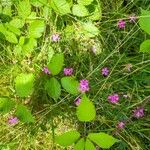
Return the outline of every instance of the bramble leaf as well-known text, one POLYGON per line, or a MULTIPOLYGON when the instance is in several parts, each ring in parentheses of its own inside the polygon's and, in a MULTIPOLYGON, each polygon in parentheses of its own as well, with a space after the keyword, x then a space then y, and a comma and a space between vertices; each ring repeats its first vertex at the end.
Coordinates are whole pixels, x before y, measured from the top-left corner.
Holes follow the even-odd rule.
POLYGON ((150 40, 145 40, 145 41, 141 43, 140 48, 140 52, 149 52, 150 54, 150 40))
POLYGON ((84 138, 81 138, 75 145, 74 150, 84 150, 85 145, 85 141, 84 138))

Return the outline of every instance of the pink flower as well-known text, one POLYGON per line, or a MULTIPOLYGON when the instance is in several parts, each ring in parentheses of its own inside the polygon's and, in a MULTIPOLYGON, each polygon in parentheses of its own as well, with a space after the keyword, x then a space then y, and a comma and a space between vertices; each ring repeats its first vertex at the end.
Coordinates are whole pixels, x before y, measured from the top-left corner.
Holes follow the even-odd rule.
POLYGON ((74 101, 76 106, 80 106, 79 105, 81 101, 81 98, 79 97, 74 100, 76 101, 74 101))
POLYGON ((106 77, 107 76, 109 75, 109 69, 106 67, 101 70, 102 75, 106 77))
POLYGON ((14 125, 18 123, 18 118, 16 117, 11 117, 8 119, 8 123, 11 125, 14 125))
POLYGON ((133 14, 129 16, 129 21, 130 23, 134 23, 136 21, 137 17, 136 18, 135 14, 133 14))
POLYGON ((58 42, 60 39, 60 35, 56 33, 52 35, 51 40, 54 42, 58 42))
POLYGON ((119 99, 119 95, 118 94, 115 94, 108 96, 108 100, 112 103, 118 103, 119 99))
POLYGON ((139 107, 134 110, 133 111, 133 115, 135 118, 139 118, 144 116, 144 108, 143 107, 139 107))
POLYGON ((64 75, 69 76, 73 74, 73 68, 64 68, 64 75))
POLYGON ((122 129, 125 127, 125 123, 122 121, 120 121, 119 123, 118 121, 117 128, 122 129))
POLYGON ((125 28, 125 24, 126 24, 124 20, 119 20, 117 24, 118 28, 122 29, 125 28))
POLYGON ((48 68, 49 67, 44 67, 43 70, 44 73, 50 75, 51 74, 48 68))
POLYGON ((79 91, 83 93, 87 91, 89 91, 89 85, 88 80, 80 80, 80 82, 79 91))

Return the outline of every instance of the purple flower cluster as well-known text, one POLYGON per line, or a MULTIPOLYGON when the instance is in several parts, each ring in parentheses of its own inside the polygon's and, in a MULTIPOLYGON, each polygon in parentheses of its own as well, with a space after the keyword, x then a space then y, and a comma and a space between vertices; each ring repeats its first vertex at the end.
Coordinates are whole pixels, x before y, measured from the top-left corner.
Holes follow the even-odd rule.
POLYGON ((107 67, 103 67, 105 68, 102 68, 101 72, 104 77, 105 75, 105 77, 109 75, 109 69, 107 67))
POLYGON ((144 108, 143 107, 139 107, 134 110, 133 111, 133 116, 136 118, 140 118, 144 116, 144 108))
POLYGON ((10 125, 14 125, 18 123, 18 121, 19 121, 17 117, 15 117, 11 116, 8 120, 8 122, 10 125))
POLYGON ((117 24, 118 28, 123 29, 125 28, 126 22, 124 20, 120 19, 117 24))
POLYGON ((74 102, 76 106, 80 106, 79 105, 81 101, 81 98, 79 97, 77 98, 76 98, 74 102))
POLYGON ((58 42, 60 39, 60 35, 56 33, 52 35, 51 40, 54 42, 58 42))
POLYGON ((81 80, 80 81, 79 91, 82 93, 83 93, 87 91, 89 91, 89 85, 88 80, 83 80, 85 79, 81 80))
POLYGON ((48 68, 49 67, 44 67, 43 70, 44 73, 50 75, 51 74, 48 68))
POLYGON ((123 121, 119 121, 121 122, 118 122, 117 127, 119 129, 123 129, 125 127, 125 123, 123 121))
POLYGON ((108 95, 108 100, 112 103, 118 103, 119 99, 119 95, 117 94, 113 94, 109 96, 108 95))
POLYGON ((67 76, 71 76, 73 73, 73 68, 64 68, 64 75, 67 76))

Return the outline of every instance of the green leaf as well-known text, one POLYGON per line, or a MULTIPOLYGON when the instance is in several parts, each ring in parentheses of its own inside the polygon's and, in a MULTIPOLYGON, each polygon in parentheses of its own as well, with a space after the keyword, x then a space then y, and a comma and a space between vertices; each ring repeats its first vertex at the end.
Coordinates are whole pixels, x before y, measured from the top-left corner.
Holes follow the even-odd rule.
POLYGON ((85 22, 87 23, 83 23, 82 26, 84 34, 89 37, 94 37, 98 35, 99 33, 99 31, 97 27, 91 22, 85 22))
POLYGON ((60 54, 57 54, 53 55, 53 56, 49 64, 48 63, 48 67, 50 71, 52 74, 52 75, 56 75, 59 74, 62 69, 64 61, 64 56, 61 52, 60 54))
POLYGON ((77 108, 77 116, 79 120, 85 122, 83 121, 87 122, 91 121, 95 118, 96 114, 95 106, 93 104, 86 96, 87 95, 84 95, 81 100, 81 102, 79 106, 77 108))
POLYGON ((25 38, 24 45, 22 45, 23 53, 24 55, 29 54, 35 49, 33 48, 37 46, 37 40, 33 38, 27 38, 26 40, 25 38))
POLYGON ((0 112, 4 114, 5 114, 11 111, 15 106, 15 102, 8 98, 6 98, 0 97, 0 112))
POLYGON ((75 4, 77 5, 73 5, 72 11, 73 15, 80 17, 84 17, 89 15, 89 13, 86 7, 83 5, 75 4))
POLYGON ((55 11, 60 14, 63 15, 70 13, 71 13, 69 3, 68 4, 66 0, 51 0, 51 6, 54 10, 55 11))
POLYGON ((25 19, 30 15, 31 11, 31 6, 29 2, 29 0, 22 0, 24 1, 20 1, 18 7, 18 13, 19 17, 23 18, 24 19, 25 19))
POLYGON ((43 5, 47 5, 47 0, 30 0, 32 5, 36 7, 42 7, 43 5))
POLYGON ((22 28, 24 25, 24 21, 18 18, 16 18, 12 19, 9 23, 10 25, 15 27, 18 28, 22 28))
POLYGON ((84 138, 81 138, 75 145, 74 150, 84 150, 85 142, 84 138))
POLYGON ((17 106, 16 113, 15 112, 16 116, 20 119, 19 120, 25 123, 33 123, 35 121, 33 116, 26 106, 25 106, 21 104, 17 106))
POLYGON ((149 34, 150 34, 150 11, 145 10, 141 9, 141 16, 139 20, 139 24, 142 30, 143 30, 149 34))
POLYGON ((8 42, 16 44, 17 42, 18 44, 18 40, 15 34, 9 31, 6 31, 5 33, 5 37, 8 42))
POLYGON ((60 84, 56 78, 52 77, 53 78, 49 78, 51 79, 47 81, 45 85, 45 89, 47 90, 49 96, 53 98, 55 100, 57 100, 60 96, 61 92, 61 88, 60 84))
POLYGON ((90 5, 93 1, 94 0, 78 0, 78 4, 86 5, 90 5))
POLYGON ((79 82, 77 80, 76 81, 74 77, 63 77, 61 80, 62 87, 69 93, 75 95, 79 93, 78 86, 79 88, 79 82))
POLYGON ((98 133, 90 133, 88 136, 88 138, 98 145, 99 147, 104 148, 109 148, 115 143, 119 141, 119 140, 110 135, 109 135, 105 133, 102 132, 98 133))
POLYGON ((7 27, 8 30, 19 36, 21 33, 21 31, 17 28, 13 26, 8 23, 7 24, 6 22, 5 27, 7 27))
POLYGON ((60 145, 65 147, 71 145, 79 139, 80 135, 80 133, 76 131, 71 131, 67 132, 59 136, 56 136, 55 139, 56 143, 60 144, 60 145))
POLYGON ((86 139, 85 146, 85 150, 95 150, 96 149, 94 145, 90 140, 86 139))
POLYGON ((44 32, 45 28, 45 24, 44 21, 40 20, 36 20, 32 22, 31 22, 28 29, 29 31, 29 37, 36 38, 37 38, 41 37, 43 32, 44 32))
POLYGON ((150 40, 145 40, 145 41, 141 43, 140 48, 140 52, 149 52, 150 54, 150 40))
POLYGON ((21 97, 25 97, 29 96, 32 92, 33 91, 34 79, 34 75, 32 73, 28 74, 21 73, 21 74, 16 77, 15 82, 15 87, 17 95, 21 97))

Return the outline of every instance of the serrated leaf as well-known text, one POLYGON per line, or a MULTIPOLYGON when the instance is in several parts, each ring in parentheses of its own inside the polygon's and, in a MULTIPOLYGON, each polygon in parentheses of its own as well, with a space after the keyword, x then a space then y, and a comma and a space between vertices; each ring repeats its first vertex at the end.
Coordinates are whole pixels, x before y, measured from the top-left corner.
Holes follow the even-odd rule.
POLYGON ((150 34, 150 11, 145 10, 141 9, 141 16, 139 20, 139 24, 142 30, 143 30, 149 34, 150 34))
POLYGON ((91 4, 93 1, 94 0, 78 0, 78 4, 87 5, 91 4))
POLYGON ((49 78, 51 79, 47 81, 45 85, 45 88, 49 96, 53 98, 55 100, 57 100, 60 96, 61 92, 61 88, 60 84, 56 78, 52 77, 53 78, 49 78))
POLYGON ((0 112, 4 114, 5 114, 11 111, 15 106, 15 102, 8 98, 5 98, 1 97, 0 100, 0 112))
POLYGON ((13 26, 8 23, 7 24, 6 22, 5 27, 7 27, 8 30, 19 36, 21 33, 21 31, 17 28, 13 26))
POLYGON ((104 148, 109 148, 115 143, 119 141, 119 140, 110 135, 109 135, 105 133, 102 132, 98 133, 90 133, 88 136, 88 138, 98 145, 99 147, 104 148))
POLYGON ((62 87, 69 93, 75 95, 79 93, 78 86, 79 88, 79 82, 77 80, 76 81, 74 77, 63 77, 61 80, 62 87))
POLYGON ((63 15, 70 13, 71 13, 69 3, 65 0, 51 0, 51 6, 54 10, 55 11, 60 14, 63 15))
POLYGON ((95 116, 96 116, 96 112, 94 104, 93 105, 92 101, 89 100, 86 96, 87 95, 84 95, 81 100, 80 104, 77 108, 77 113, 76 111, 77 115, 77 116, 80 121, 87 122, 94 120, 95 116))
POLYGON ((15 27, 18 28, 22 28, 24 25, 24 21, 18 18, 16 18, 12 19, 9 23, 10 25, 15 27))
POLYGON ((89 13, 86 7, 85 6, 80 4, 81 5, 77 4, 75 5, 73 5, 72 11, 73 15, 80 17, 84 17, 89 15, 89 13))
POLYGON ((90 140, 86 139, 85 146, 85 150, 95 150, 96 149, 94 145, 90 140))
POLYGON ((33 116, 27 107, 21 104, 17 106, 16 113, 15 112, 16 116, 20 119, 19 120, 25 123, 33 123, 35 121, 33 116))
POLYGON ((56 75, 59 74, 62 69, 64 61, 64 56, 61 52, 60 54, 57 54, 53 55, 53 56, 49 64, 48 63, 48 67, 50 71, 52 74, 52 75, 56 75))
POLYGON ((75 145, 74 150, 84 150, 85 145, 85 141, 84 138, 81 138, 75 145))
POLYGON ((29 0, 22 0, 24 1, 20 1, 18 7, 18 13, 19 17, 23 18, 24 19, 25 19, 30 15, 31 11, 31 6, 29 2, 29 0))
POLYGON ((150 40, 145 40, 145 41, 141 43, 140 48, 140 52, 146 52, 150 53, 150 40))
POLYGON ((15 43, 14 44, 18 43, 18 40, 15 34, 9 31, 6 31, 4 35, 5 35, 6 40, 11 43, 15 43))
POLYGON ((31 22, 28 29, 29 31, 29 37, 36 38, 37 38, 41 37, 43 32, 44 32, 45 28, 45 24, 44 21, 40 20, 36 20, 32 22, 31 22))
POLYGON ((15 87, 17 95, 21 97, 25 97, 29 96, 32 92, 33 91, 34 79, 34 75, 32 73, 28 74, 22 73, 18 75, 15 80, 15 87))
POLYGON ((27 38, 26 40, 25 38, 24 45, 22 45, 23 53, 24 55, 29 54, 35 49, 33 48, 37 46, 37 40, 33 38, 27 38))
POLYGON ((70 131, 68 132, 67 132, 59 136, 56 136, 55 139, 56 143, 61 145, 62 146, 66 147, 67 146, 71 145, 79 139, 80 135, 80 133, 76 131, 70 131))
POLYGON ((94 37, 98 35, 99 33, 99 31, 97 27, 91 22, 87 22, 82 24, 83 31, 85 35, 85 36, 90 37, 94 37))

